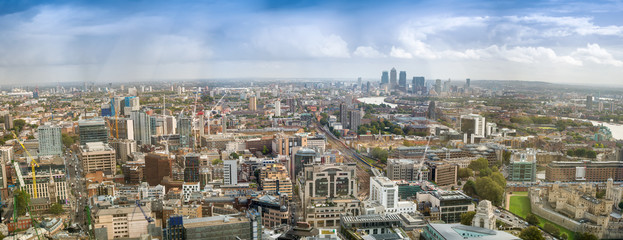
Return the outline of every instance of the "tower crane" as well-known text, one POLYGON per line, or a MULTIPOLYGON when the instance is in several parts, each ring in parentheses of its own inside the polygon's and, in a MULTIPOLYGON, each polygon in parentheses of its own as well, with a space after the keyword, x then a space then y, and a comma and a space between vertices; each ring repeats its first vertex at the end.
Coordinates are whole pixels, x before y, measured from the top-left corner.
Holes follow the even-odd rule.
POLYGON ((419 164, 418 169, 418 178, 420 183, 421 183, 423 179, 422 178, 422 168, 426 159, 426 155, 429 147, 430 141, 432 138, 433 137, 429 135, 427 138, 429 138, 428 139, 422 159, 419 164))
POLYGON ((148 223, 150 223, 154 222, 154 219, 153 218, 148 216, 144 211, 141 206, 140 201, 141 200, 136 200, 135 202, 137 207, 139 208, 143 215, 146 221, 147 219, 148 223))
POLYGON ((215 108, 220 104, 223 99, 227 94, 226 92, 217 102, 208 113, 208 133, 210 136, 211 132, 211 125, 210 121, 211 115, 215 108))
MULTIPOLYGON (((33 180, 33 198, 37 198, 37 191, 36 178, 35 167, 39 167, 38 163, 37 163, 27 149, 19 139, 13 130, 12 133, 14 137, 27 154, 28 158, 29 160, 30 158, 30 164, 32 168, 32 172, 31 172, 33 180)), ((20 177, 20 184, 21 186, 25 186, 23 181, 20 177)), ((14 162, 14 166, 17 166, 17 162, 14 162)), ((21 176, 21 173, 17 174, 21 176)), ((18 170, 18 168, 15 169, 18 170)))

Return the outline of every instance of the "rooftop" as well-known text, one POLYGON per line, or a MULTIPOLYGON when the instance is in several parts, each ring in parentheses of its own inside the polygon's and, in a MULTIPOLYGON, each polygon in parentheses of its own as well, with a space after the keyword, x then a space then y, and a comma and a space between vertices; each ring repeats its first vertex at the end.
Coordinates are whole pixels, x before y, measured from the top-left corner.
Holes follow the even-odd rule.
POLYGON ((434 224, 432 223, 428 225, 437 232, 445 239, 468 239, 491 240, 519 240, 520 238, 508 233, 501 231, 496 231, 483 228, 476 227, 459 224, 434 224))

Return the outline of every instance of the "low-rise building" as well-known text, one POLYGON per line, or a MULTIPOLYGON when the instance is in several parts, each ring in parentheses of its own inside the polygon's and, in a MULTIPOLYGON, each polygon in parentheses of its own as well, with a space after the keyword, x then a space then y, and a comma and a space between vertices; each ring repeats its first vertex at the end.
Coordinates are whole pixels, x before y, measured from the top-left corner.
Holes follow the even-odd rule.
POLYGON ((436 220, 441 220, 447 223, 453 223, 460 222, 460 214, 470 211, 474 211, 475 208, 472 198, 459 191, 424 191, 417 193, 416 197, 418 205, 418 209, 433 221, 436 220))

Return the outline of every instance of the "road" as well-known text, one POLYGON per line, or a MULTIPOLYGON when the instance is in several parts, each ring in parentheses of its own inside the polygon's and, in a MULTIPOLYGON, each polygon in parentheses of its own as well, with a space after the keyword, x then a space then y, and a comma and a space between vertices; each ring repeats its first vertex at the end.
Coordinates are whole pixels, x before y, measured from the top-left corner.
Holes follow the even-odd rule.
POLYGON ((85 215, 84 208, 87 203, 87 193, 83 176, 82 175, 82 168, 81 163, 75 153, 70 152, 65 155, 65 164, 67 172, 67 179, 71 192, 69 202, 70 200, 71 211, 72 211, 70 215, 73 223, 77 224, 84 232, 87 228, 85 222, 85 215))

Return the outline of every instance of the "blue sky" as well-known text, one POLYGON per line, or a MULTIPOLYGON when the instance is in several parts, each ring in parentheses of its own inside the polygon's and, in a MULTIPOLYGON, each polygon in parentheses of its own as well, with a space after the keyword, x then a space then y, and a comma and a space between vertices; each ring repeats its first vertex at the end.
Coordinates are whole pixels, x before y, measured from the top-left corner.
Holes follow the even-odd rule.
POLYGON ((379 79, 382 71, 395 67, 411 76, 424 76, 428 79, 510 79, 610 85, 623 85, 623 3, 619 1, 586 2, 575 1, 286 1, 52 1, 0 0, 0 83, 32 83, 74 81, 114 82, 170 79, 241 78, 312 78, 379 79))

